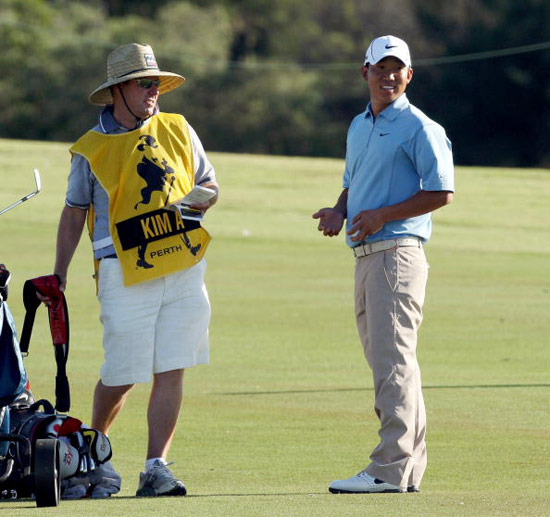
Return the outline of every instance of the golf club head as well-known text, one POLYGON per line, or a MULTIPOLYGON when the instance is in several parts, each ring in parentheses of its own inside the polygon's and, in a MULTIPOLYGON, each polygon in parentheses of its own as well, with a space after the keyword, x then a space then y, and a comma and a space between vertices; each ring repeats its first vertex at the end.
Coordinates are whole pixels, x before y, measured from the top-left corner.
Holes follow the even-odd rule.
POLYGON ((36 190, 28 194, 16 202, 0 211, 0 215, 5 213, 38 194, 41 189, 41 179, 39 171, 36 168, 33 170, 36 187, 36 190))
POLYGON ((35 179, 36 187, 36 194, 38 194, 41 190, 41 179, 40 175, 39 170, 35 168, 34 171, 33 169, 35 179))

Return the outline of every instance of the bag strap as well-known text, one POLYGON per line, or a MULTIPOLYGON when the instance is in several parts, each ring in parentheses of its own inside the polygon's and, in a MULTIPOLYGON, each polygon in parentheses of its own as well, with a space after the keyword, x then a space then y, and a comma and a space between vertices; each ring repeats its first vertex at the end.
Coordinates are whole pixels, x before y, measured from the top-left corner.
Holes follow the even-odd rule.
POLYGON ((44 414, 53 415, 55 414, 55 410, 52 404, 46 399, 41 399, 37 401, 30 405, 28 409, 32 412, 36 412, 37 411, 42 407, 42 411, 44 414))
POLYGON ((20 343, 21 352, 27 355, 36 312, 41 302, 37 297, 37 293, 50 298, 52 303, 48 306, 48 312, 50 327, 54 348, 55 358, 57 365, 56 385, 55 389, 56 397, 56 409, 61 412, 67 412, 70 408, 70 390, 66 370, 66 366, 69 350, 69 322, 68 309, 64 293, 59 290, 60 280, 59 275, 49 275, 31 279, 26 281, 23 288, 23 300, 26 311, 20 343))

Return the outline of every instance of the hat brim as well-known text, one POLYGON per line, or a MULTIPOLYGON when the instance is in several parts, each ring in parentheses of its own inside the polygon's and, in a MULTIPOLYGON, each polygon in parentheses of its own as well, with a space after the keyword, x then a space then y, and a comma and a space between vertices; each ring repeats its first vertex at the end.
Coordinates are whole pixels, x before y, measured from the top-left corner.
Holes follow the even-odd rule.
POLYGON ((377 61, 375 61, 368 59, 365 60, 364 65, 369 64, 375 65, 385 58, 389 57, 393 57, 401 61, 405 66, 412 67, 412 65, 409 59, 405 56, 389 51, 390 52, 383 53, 379 58, 377 61))
POLYGON ((113 99, 110 88, 115 85, 134 79, 145 77, 159 77, 161 81, 158 89, 160 95, 167 93, 182 85, 185 80, 183 76, 170 72, 166 72, 155 70, 144 70, 118 78, 114 80, 107 81, 94 90, 89 96, 89 102, 94 105, 103 106, 113 104, 113 99))

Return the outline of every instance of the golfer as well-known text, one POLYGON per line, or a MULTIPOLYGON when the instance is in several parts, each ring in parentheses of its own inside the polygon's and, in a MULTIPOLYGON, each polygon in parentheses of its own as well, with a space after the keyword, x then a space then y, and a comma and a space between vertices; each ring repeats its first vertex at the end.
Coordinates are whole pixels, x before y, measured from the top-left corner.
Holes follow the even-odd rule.
POLYGON ((346 219, 347 241, 355 256, 355 308, 356 320, 365 355, 373 374, 375 402, 374 409, 380 421, 379 443, 372 452, 366 468, 350 478, 331 482, 329 489, 331 493, 365 493, 418 491, 427 463, 425 436, 426 416, 421 387, 420 371, 416 355, 418 330, 421 323, 428 269, 423 247, 431 235, 431 212, 451 202, 454 188, 452 150, 443 128, 409 103, 405 91, 413 76, 409 48, 404 41, 393 36, 383 36, 373 40, 367 48, 362 74, 370 92, 370 101, 365 112, 354 118, 348 132, 343 189, 334 208, 322 208, 312 216, 319 220, 318 230, 328 237, 338 235, 346 219))
MULTIPOLYGON (((61 289, 65 289, 69 265, 87 219, 92 242, 96 266, 100 319, 104 327, 104 361, 94 394, 92 426, 107 435, 134 384, 153 381, 147 410, 148 438, 145 467, 139 478, 138 496, 180 496, 186 494, 186 486, 168 469, 167 458, 181 407, 184 368, 209 362, 208 328, 210 317, 210 306, 204 282, 205 265, 204 256, 210 237, 198 221, 183 220, 177 211, 167 209, 197 185, 212 189, 215 196, 190 206, 202 213, 216 202, 218 187, 214 171, 195 132, 182 115, 159 112, 158 97, 178 87, 186 80, 178 74, 160 71, 151 46, 132 43, 114 49, 107 58, 107 80, 91 93, 89 100, 94 105, 105 106, 95 127, 83 135, 71 148, 72 159, 65 204, 58 227, 55 273, 61 278, 61 289)), ((112 492, 117 492, 121 483, 113 476, 112 492)))

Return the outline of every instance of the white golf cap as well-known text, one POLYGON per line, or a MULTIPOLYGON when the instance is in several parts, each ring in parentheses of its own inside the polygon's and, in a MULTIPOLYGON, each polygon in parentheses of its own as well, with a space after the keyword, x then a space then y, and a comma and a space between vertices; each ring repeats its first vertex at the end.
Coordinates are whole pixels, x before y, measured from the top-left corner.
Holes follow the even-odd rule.
POLYGON ((409 49, 407 43, 399 38, 391 35, 376 38, 372 41, 366 51, 364 64, 375 64, 386 57, 392 56, 402 61, 407 66, 411 66, 411 61, 409 49))

